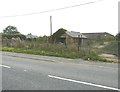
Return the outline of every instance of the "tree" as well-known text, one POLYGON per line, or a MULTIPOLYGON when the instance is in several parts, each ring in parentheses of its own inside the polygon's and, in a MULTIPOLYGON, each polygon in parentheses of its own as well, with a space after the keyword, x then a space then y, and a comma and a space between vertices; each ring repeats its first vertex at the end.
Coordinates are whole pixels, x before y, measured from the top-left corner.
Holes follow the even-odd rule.
POLYGON ((8 25, 10 26, 7 26, 3 31, 2 36, 3 40, 5 38, 11 39, 14 38, 18 38, 19 36, 20 39, 24 39, 25 41, 26 37, 26 36, 17 31, 17 28, 14 26, 8 25))
POLYGON ((9 25, 9 26, 6 27, 3 31, 4 34, 20 34, 20 32, 18 32, 16 27, 14 26, 9 25))
POLYGON ((59 40, 61 35, 62 35, 68 30, 61 28, 59 29, 57 29, 59 30, 55 32, 52 36, 52 40, 54 41, 55 40, 59 40))

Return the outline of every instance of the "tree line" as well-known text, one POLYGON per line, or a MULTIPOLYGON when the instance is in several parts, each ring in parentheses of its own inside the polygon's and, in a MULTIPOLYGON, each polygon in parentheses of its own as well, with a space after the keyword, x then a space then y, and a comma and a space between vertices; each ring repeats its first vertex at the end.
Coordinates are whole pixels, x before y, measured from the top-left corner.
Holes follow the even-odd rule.
MULTIPOLYGON (((2 35, 2 39, 6 39, 19 38, 22 40, 27 40, 32 41, 30 40, 34 38, 29 38, 27 39, 25 35, 20 33, 17 28, 17 27, 9 25, 10 26, 8 26, 4 29, 2 30, 4 31, 0 34, 2 35)), ((58 40, 61 35, 66 31, 68 31, 66 29, 62 28, 58 29, 51 37, 49 36, 45 36, 41 37, 41 36, 34 39, 35 40, 40 40, 42 43, 42 41, 46 42, 51 40, 52 43, 54 40, 58 40)), ((33 35, 31 33, 28 35, 33 35)))
MULTIPOLYGON (((1 32, 2 36, 2 39, 6 39, 19 38, 22 40, 26 40, 27 39, 25 35, 20 33, 17 28, 17 27, 9 25, 10 26, 8 26, 4 29, 3 30, 2 34, 1 32)), ((51 37, 47 36, 39 37, 37 38, 41 40, 43 39, 44 40, 50 38, 51 38, 51 40, 52 42, 56 40, 59 40, 60 36, 66 32, 64 31, 68 31, 66 29, 62 28, 58 29, 51 37)), ((115 37, 115 39, 120 41, 120 32, 118 32, 115 37)), ((31 33, 31 35, 32 35, 32 34, 31 33)), ((29 38, 29 40, 30 40, 30 39, 29 38)))

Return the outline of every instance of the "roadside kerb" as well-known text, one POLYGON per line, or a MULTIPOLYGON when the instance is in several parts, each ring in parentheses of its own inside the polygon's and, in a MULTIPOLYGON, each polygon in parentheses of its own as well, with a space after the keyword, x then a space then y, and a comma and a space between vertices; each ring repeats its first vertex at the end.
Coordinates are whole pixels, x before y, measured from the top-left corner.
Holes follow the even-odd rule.
POLYGON ((67 58, 55 57, 37 55, 29 54, 20 53, 8 52, 3 52, 2 56, 3 55, 14 57, 24 58, 36 60, 40 60, 52 62, 61 63, 66 63, 73 64, 77 65, 75 64, 80 65, 91 66, 100 67, 105 68, 103 67, 108 68, 117 68, 118 66, 118 64, 111 63, 99 62, 86 61, 81 59, 71 59, 67 58))
POLYGON ((9 56, 15 57, 24 58, 36 60, 41 60, 54 62, 58 62, 59 61, 53 60, 42 58, 34 58, 30 57, 20 56, 10 55, 6 55, 9 56))

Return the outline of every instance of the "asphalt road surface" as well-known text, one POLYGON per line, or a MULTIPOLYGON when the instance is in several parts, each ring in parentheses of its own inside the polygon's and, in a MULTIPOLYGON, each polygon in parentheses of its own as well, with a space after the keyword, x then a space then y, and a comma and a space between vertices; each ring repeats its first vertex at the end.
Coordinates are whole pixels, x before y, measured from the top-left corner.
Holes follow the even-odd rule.
MULTIPOLYGON (((42 59, 41 60, 39 59, 31 58, 31 55, 26 54, 26 58, 15 56, 11 56, 7 54, 3 54, 2 57, 2 64, 0 64, 0 67, 2 67, 2 89, 5 90, 119 90, 118 87, 118 69, 117 64, 100 64, 80 63, 79 64, 73 63, 59 62, 60 58, 59 58, 58 62, 51 62, 52 60, 51 61, 42 59)), ((22 55, 25 56, 25 54, 22 55)), ((65 59, 63 60, 68 60, 66 59, 65 59)), ((56 60, 57 61, 57 57, 56 60)))

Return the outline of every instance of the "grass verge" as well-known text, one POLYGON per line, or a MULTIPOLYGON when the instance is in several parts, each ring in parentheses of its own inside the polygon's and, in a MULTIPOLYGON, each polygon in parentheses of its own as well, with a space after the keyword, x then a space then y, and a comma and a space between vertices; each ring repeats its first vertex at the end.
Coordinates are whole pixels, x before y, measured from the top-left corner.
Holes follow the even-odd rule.
POLYGON ((80 52, 72 51, 64 51, 60 52, 56 51, 45 50, 33 49, 20 48, 6 47, 1 47, 0 50, 4 51, 13 52, 21 53, 32 54, 39 55, 52 56, 61 57, 74 59, 77 58, 81 58, 85 60, 95 61, 110 62, 115 62, 113 61, 107 60, 101 57, 100 57, 93 51, 86 52, 81 50, 80 52))

